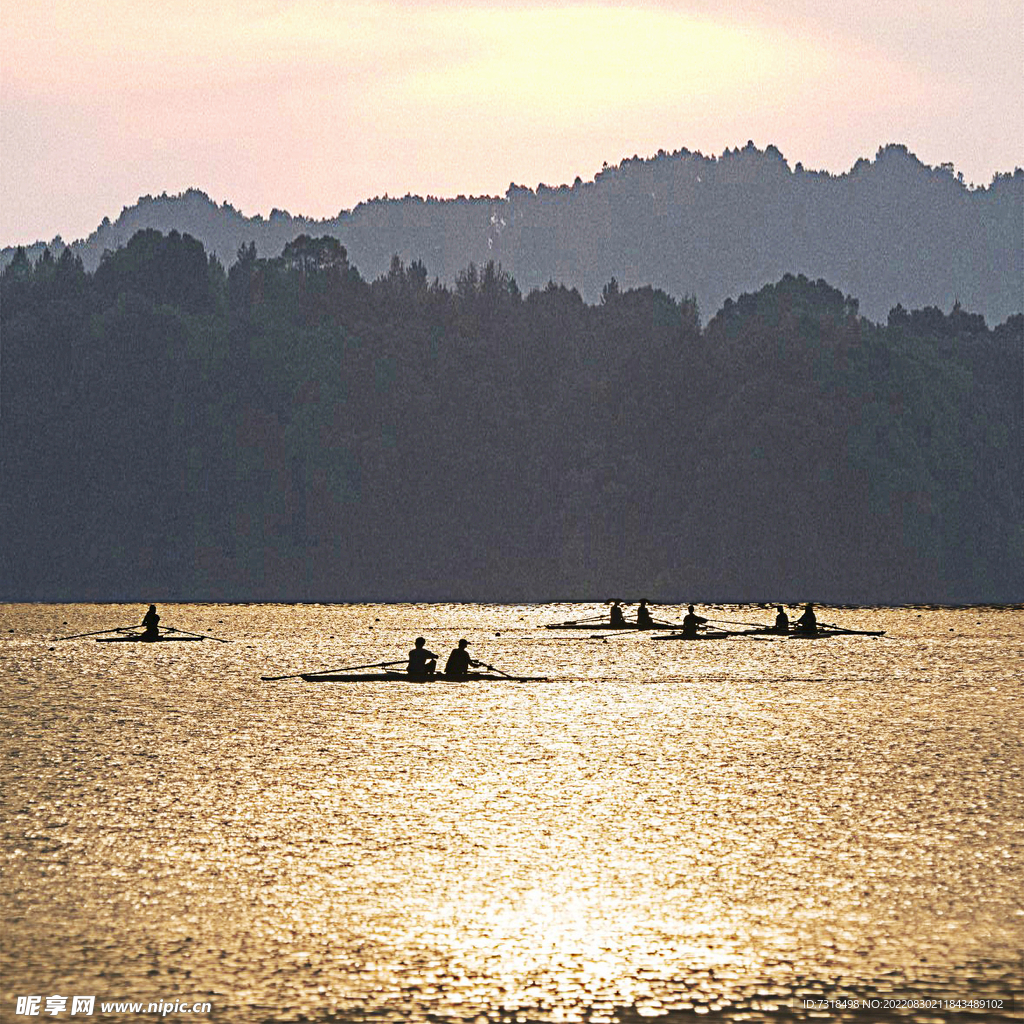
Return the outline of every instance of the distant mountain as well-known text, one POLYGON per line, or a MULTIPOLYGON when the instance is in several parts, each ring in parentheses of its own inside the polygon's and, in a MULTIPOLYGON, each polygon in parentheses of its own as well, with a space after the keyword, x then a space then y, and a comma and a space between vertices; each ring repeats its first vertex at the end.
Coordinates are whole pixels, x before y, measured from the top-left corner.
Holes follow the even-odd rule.
MULTIPOLYGON (((789 272, 824 279, 860 299, 862 314, 881 322, 893 306, 950 308, 958 302, 996 323, 1024 308, 1024 170, 996 175, 989 187, 970 188, 949 164, 930 168, 901 145, 888 145, 839 176, 790 166, 774 145, 762 151, 751 143, 716 157, 682 150, 604 167, 592 181, 532 189, 511 184, 504 197, 377 198, 321 221, 274 209, 268 217, 247 217, 227 203, 219 206, 194 188, 178 196, 146 196, 71 248, 91 271, 106 250, 117 249, 143 227, 191 234, 229 266, 241 245, 253 242, 260 256, 275 256, 299 234, 334 235, 344 244, 353 263, 370 279, 386 272, 393 256, 424 262, 430 275, 451 284, 468 263, 499 262, 525 292, 553 280, 579 289, 585 300, 594 301, 613 276, 623 288, 650 284, 678 298, 693 295, 707 318, 730 296, 757 289, 789 272)), ((11 246, 0 253, 0 266, 6 266, 16 250, 11 246)), ((45 245, 26 246, 30 260, 37 259, 45 245)), ((59 237, 49 244, 54 257, 65 247, 59 237)))

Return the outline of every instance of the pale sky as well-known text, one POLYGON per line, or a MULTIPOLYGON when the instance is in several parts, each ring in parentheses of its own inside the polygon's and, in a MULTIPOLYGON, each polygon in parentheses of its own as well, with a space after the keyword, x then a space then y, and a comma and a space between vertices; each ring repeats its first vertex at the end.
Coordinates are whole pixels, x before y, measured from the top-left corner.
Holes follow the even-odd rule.
POLYGON ((632 3, 403 0, 376 4, 342 0, 103 0, 3 0, 0 10, 0 245, 83 237, 144 195, 198 188, 250 215, 278 208, 315 217, 332 216, 376 195, 503 195, 510 182, 531 187, 591 179, 604 163, 684 148, 710 155, 747 143, 778 146, 790 164, 842 173, 889 142, 903 143, 928 165, 951 161, 969 182, 987 186, 994 173, 1024 165, 1024 2, 1017 0, 672 0, 632 3))

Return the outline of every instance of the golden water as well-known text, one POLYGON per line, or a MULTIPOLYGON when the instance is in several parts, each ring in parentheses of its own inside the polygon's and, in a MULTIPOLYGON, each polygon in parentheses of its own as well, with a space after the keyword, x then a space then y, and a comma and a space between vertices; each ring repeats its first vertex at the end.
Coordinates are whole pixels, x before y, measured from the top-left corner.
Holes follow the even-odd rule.
MULTIPOLYGON (((212 1002, 211 1020, 566 1021, 673 1020, 1020 1020, 1024 958, 1021 679, 1024 662, 1024 611, 1017 609, 821 609, 818 619, 889 631, 886 637, 667 643, 628 633, 601 640, 539 627, 598 613, 600 605, 161 606, 162 624, 231 639, 232 643, 108 644, 53 638, 142 620, 143 606, 0 605, 0 674, 3 680, 3 924, 0 1020, 14 1019, 16 997, 85 994, 104 1000, 212 1002), (474 656, 508 671, 551 677, 536 683, 310 683, 259 677, 402 658, 418 633, 442 656, 464 635, 474 656), (882 1000, 878 1006, 818 1009, 805 1000, 882 1000)), ((721 607, 703 613, 722 619, 768 621, 768 609, 721 607)), ((659 608, 656 613, 677 622, 682 610, 659 608)))

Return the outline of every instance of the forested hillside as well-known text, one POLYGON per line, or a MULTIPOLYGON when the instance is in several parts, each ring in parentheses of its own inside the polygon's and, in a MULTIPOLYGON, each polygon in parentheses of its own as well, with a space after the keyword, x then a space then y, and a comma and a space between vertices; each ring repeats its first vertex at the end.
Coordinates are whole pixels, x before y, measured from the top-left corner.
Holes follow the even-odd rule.
MULTIPOLYGON (((261 257, 278 257, 287 243, 302 234, 336 236, 367 279, 386 273, 394 253, 407 263, 422 259, 442 282, 452 285, 468 263, 500 262, 526 292, 552 280, 578 289, 587 302, 598 302, 603 285, 614 275, 624 287, 656 286, 677 299, 694 295, 702 311, 713 312, 729 297, 756 290, 790 272, 823 279, 859 298, 864 315, 883 321, 892 306, 950 308, 956 301, 997 323, 1024 309, 1024 172, 1019 168, 978 189, 963 181, 950 165, 929 168, 900 145, 887 146, 841 175, 790 166, 774 146, 762 151, 750 144, 715 157, 683 150, 603 167, 591 181, 533 189, 511 184, 503 197, 377 198, 321 222, 276 209, 267 217, 247 217, 227 203, 219 206, 196 189, 179 196, 147 196, 71 248, 91 271, 98 266, 103 252, 123 246, 141 228, 190 233, 228 267, 243 244, 254 243, 261 257)), ((64 244, 56 238, 49 248, 58 257, 64 244)), ((15 249, 5 249, 0 264, 9 263, 15 249)), ((44 248, 41 243, 28 251, 34 261, 44 248)))
POLYGON ((1024 318, 1017 314, 994 328, 966 308, 893 309, 881 325, 861 316, 856 299, 826 283, 792 275, 725 303, 702 329, 696 303, 650 286, 626 288, 609 276, 594 303, 559 283, 524 293, 497 264, 466 265, 449 287, 421 262, 399 260, 372 282, 360 274, 337 239, 301 236, 270 260, 246 245, 228 271, 192 237, 145 230, 88 272, 71 250, 32 263, 20 252, 1 275, 0 598, 8 600, 486 600, 607 599, 874 602, 1009 602, 1023 599, 1024 318))

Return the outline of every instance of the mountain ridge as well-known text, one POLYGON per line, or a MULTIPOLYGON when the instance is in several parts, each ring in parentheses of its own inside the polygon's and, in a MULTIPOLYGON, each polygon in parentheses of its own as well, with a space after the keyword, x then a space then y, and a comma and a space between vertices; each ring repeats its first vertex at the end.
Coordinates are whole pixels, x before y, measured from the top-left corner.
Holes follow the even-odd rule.
MULTIPOLYGON (((1024 170, 996 174, 989 186, 969 187, 949 163, 929 168, 903 145, 888 144, 839 175, 790 165, 774 145, 761 150, 751 143, 712 157, 685 149, 606 164, 590 181, 532 188, 511 183, 503 196, 375 197, 328 218, 317 219, 277 209, 250 217, 194 187, 176 195, 144 196, 70 247, 90 271, 99 265, 103 252, 121 247, 141 228, 189 233, 229 267, 241 246, 254 242, 261 256, 276 256, 300 234, 329 234, 339 239, 369 279, 386 272, 392 256, 422 261, 439 280, 451 283, 469 262, 498 261, 526 290, 553 280, 578 288, 585 299, 594 300, 611 277, 627 288, 649 283, 676 297, 693 296, 708 316, 729 296, 755 290, 789 272, 827 280, 860 297, 862 314, 880 321, 893 306, 949 308, 958 301, 996 322, 1024 309, 1024 170)), ((58 257, 66 244, 59 238, 24 247, 32 261, 47 247, 58 257)), ((0 267, 8 265, 18 247, 0 250, 0 267)))

